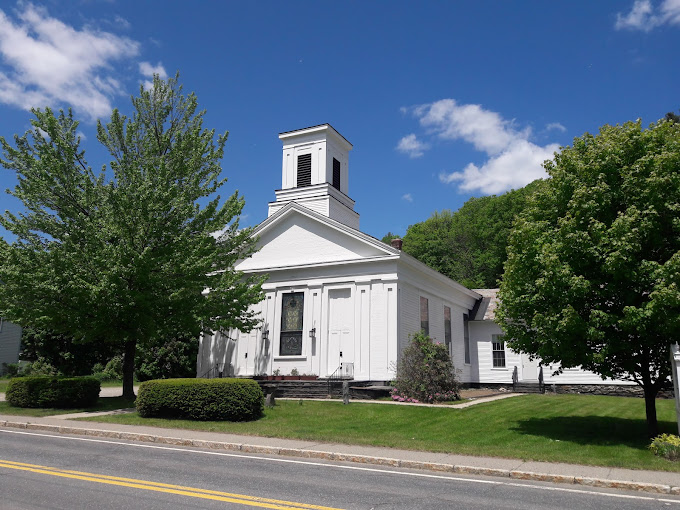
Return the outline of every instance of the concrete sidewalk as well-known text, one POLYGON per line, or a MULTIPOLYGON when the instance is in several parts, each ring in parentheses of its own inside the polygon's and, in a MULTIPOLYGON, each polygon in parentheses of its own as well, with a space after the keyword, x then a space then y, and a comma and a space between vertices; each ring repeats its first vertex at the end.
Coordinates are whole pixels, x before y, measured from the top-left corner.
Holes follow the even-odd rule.
POLYGON ((31 417, 0 415, 0 428, 30 430, 58 434, 72 434, 124 440, 149 442, 167 445, 178 445, 240 452, 359 463, 471 475, 482 475, 523 480, 531 480, 639 491, 680 496, 680 474, 676 473, 576 465, 570 464, 526 461, 522 460, 403 450, 386 448, 261 437, 188 430, 79 421, 55 417, 31 417))

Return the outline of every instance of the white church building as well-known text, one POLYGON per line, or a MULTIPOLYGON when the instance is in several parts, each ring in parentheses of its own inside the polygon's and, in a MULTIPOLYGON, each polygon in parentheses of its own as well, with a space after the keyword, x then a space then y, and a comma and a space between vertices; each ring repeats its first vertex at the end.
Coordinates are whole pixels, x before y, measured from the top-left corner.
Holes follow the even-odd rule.
MULTIPOLYGON (((218 332, 201 337, 197 367, 198 376, 216 366, 224 366, 226 372, 237 377, 295 373, 313 375, 323 378, 341 374, 356 381, 385 382, 394 378, 400 353, 408 343, 411 335, 422 330, 435 340, 448 346, 460 380, 464 383, 511 384, 515 367, 518 381, 538 381, 539 362, 513 352, 505 344, 500 327, 494 321, 496 289, 471 290, 432 269, 402 251, 398 242, 393 247, 360 231, 359 218, 348 192, 349 174, 348 158, 352 145, 328 123, 279 134, 283 147, 281 189, 275 191, 276 200, 269 203, 268 218, 255 228, 259 250, 235 266, 246 274, 268 274, 268 281, 264 285, 265 299, 253 308, 261 315, 262 326, 250 332, 218 332)), ((599 376, 579 369, 568 370, 556 377, 551 376, 554 367, 545 367, 545 384, 603 384, 599 376)))

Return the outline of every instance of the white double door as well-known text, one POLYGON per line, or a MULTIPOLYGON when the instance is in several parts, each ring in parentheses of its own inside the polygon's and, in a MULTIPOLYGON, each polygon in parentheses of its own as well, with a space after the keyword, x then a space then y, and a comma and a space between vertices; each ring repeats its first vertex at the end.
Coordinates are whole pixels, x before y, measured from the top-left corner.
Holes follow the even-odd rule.
POLYGON ((354 310, 351 289, 346 288, 344 289, 333 289, 329 290, 328 327, 328 375, 332 375, 337 369, 347 363, 354 363, 354 310))

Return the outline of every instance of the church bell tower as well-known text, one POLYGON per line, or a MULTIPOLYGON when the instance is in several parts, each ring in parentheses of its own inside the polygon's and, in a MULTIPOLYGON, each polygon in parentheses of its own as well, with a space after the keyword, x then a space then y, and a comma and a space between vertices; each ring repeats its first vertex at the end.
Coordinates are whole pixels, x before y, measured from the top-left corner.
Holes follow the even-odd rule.
POLYGON ((290 202, 294 202, 355 229, 359 230, 359 214, 354 211, 354 201, 348 195, 348 155, 353 146, 328 123, 316 126, 279 134, 283 144, 282 179, 281 189, 275 191, 276 201, 269 203, 269 217, 290 202))

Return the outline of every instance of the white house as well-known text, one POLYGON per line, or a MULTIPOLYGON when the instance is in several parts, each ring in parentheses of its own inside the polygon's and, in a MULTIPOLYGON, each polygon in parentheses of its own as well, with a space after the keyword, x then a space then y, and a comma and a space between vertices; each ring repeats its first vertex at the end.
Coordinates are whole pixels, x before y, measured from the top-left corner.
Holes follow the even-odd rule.
MULTIPOLYGON (((238 263, 236 268, 245 273, 270 275, 264 287, 266 298, 255 307, 262 319, 262 327, 249 333, 230 331, 201 337, 197 368, 199 376, 216 366, 225 366, 234 376, 246 376, 299 373, 316 375, 322 378, 341 373, 360 381, 389 381, 394 377, 399 354, 414 333, 424 329, 433 339, 447 344, 462 383, 512 383, 512 370, 518 365, 519 379, 537 381, 538 362, 512 352, 505 345, 500 328, 494 321, 495 289, 471 290, 433 270, 400 250, 400 244, 387 245, 359 230, 359 216, 349 195, 348 155, 353 146, 329 124, 279 134, 283 143, 282 188, 275 191, 276 201, 269 203, 269 217, 255 228, 259 250, 253 256, 238 263)), ((577 371, 570 376, 566 370, 559 381, 602 382, 593 374, 577 371)), ((546 370, 546 382, 553 382, 546 370)))
POLYGON ((22 335, 22 327, 7 321, 0 317, 0 375, 4 374, 6 370, 6 365, 16 363, 18 362, 22 335))

